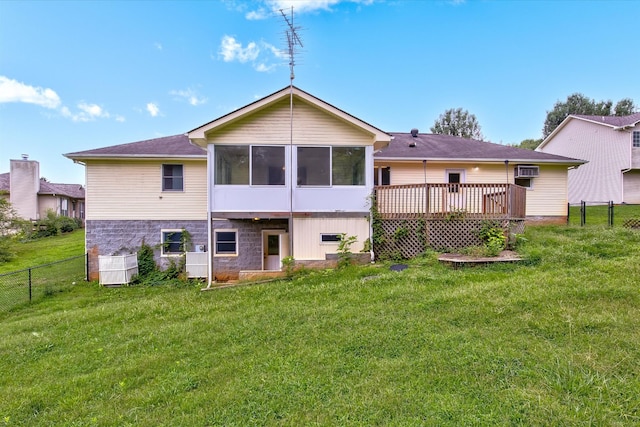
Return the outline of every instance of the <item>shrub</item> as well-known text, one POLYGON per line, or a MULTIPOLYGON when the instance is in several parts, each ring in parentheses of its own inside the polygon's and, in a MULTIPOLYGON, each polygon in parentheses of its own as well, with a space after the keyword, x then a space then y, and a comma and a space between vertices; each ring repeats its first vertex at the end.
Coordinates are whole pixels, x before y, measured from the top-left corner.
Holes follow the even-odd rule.
POLYGON ((499 223, 495 221, 482 221, 481 227, 478 231, 478 237, 482 240, 486 250, 487 256, 495 256, 499 255, 501 251, 505 249, 507 240, 503 229, 499 223))

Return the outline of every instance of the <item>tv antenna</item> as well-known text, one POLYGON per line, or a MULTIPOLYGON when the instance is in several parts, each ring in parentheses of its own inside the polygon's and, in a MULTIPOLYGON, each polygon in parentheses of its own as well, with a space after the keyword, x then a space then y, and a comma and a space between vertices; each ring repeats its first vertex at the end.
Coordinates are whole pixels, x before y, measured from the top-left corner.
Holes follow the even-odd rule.
POLYGON ((303 44, 297 32, 302 28, 294 26, 294 21, 293 6, 291 6, 290 20, 281 8, 280 12, 285 21, 287 26, 286 33, 288 49, 290 72, 290 81, 292 86, 293 81, 295 77, 294 71, 296 48, 298 46, 303 47, 303 44))

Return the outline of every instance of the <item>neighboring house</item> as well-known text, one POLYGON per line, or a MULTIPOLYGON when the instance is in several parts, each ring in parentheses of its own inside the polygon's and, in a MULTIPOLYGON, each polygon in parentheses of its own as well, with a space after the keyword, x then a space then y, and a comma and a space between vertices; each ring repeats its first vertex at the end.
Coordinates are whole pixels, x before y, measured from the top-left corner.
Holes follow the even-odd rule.
POLYGON ((640 203, 640 112, 627 116, 601 116, 569 115, 541 144, 535 151, 585 159, 589 162, 577 169, 570 170, 568 184, 569 202, 575 204, 584 201, 591 202, 640 203))
MULTIPOLYGON (((291 255, 299 265, 324 266, 334 264, 342 235, 355 236, 352 253, 363 251, 370 257, 371 224, 370 220, 371 196, 376 184, 422 184, 425 178, 433 182, 463 184, 469 182, 500 183, 504 195, 506 187, 539 199, 532 204, 531 216, 566 218, 566 167, 582 164, 579 160, 458 138, 432 135, 389 134, 295 87, 287 87, 281 90, 201 126, 185 134, 67 154, 65 156, 86 166, 87 186, 86 245, 94 264, 89 271, 97 272, 97 256, 128 252, 137 249, 143 241, 156 248, 157 258, 163 266, 186 250, 208 251, 208 276, 212 281, 234 279, 281 270, 284 259, 291 255), (182 229, 190 233, 192 246, 188 249, 181 245, 182 229), (514 185, 514 168, 521 172, 515 183, 529 187, 529 192, 514 185)), ((498 185, 488 185, 491 201, 497 198, 498 185)))
POLYGON ((189 231, 193 246, 207 244, 207 159, 205 150, 191 144, 185 134, 66 154, 64 156, 86 165, 87 205, 85 225, 86 235, 86 249, 90 255, 90 274, 92 279, 97 279, 98 265, 98 256, 134 252, 143 242, 157 248, 160 262, 163 266, 168 265, 168 261, 183 253, 181 245, 182 229, 189 231))
POLYGON ((45 217, 50 210, 58 215, 84 220, 85 211, 85 191, 83 186, 79 184, 67 184, 51 183, 39 177, 39 165, 38 161, 28 160, 26 157, 20 160, 10 160, 10 172, 0 174, 0 196, 8 199, 19 216, 29 220, 37 220, 45 217))
MULTIPOLYGON (((510 183, 527 188, 526 197, 526 216, 528 220, 565 221, 567 214, 567 168, 580 166, 584 161, 540 152, 446 135, 421 134, 415 129, 410 133, 390 133, 393 139, 389 145, 376 153, 374 157, 376 184, 387 185, 437 183, 460 184, 487 184, 510 183)), ((445 195, 450 201, 444 203, 446 209, 464 202, 462 192, 456 190, 455 194, 445 195)))

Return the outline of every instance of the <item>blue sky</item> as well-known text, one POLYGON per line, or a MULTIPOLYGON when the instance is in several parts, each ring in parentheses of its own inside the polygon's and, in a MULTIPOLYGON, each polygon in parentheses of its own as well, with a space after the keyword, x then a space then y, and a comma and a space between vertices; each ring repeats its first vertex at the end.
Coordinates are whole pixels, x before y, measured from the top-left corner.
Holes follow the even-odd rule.
POLYGON ((597 100, 631 98, 640 105, 640 57, 638 53, 640 1, 344 1, 338 0, 181 2, 5 1, 0 2, 0 173, 9 171, 9 160, 26 153, 40 162, 41 175, 54 182, 84 183, 84 169, 61 154, 183 133, 289 85, 289 74, 284 21, 277 10, 294 6, 294 19, 303 43, 296 58, 294 85, 388 132, 407 132, 415 126, 426 133, 445 109, 461 107, 476 115, 486 140, 507 144, 540 137, 546 113, 556 102, 577 91, 597 100))

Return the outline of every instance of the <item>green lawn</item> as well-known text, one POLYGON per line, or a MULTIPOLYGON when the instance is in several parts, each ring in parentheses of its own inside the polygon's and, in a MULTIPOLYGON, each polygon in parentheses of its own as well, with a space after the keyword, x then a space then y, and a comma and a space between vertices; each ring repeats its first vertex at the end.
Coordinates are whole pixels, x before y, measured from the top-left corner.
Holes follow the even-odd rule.
MULTIPOLYGON (((596 205, 594 204, 587 204, 586 209, 586 226, 597 225, 608 225, 608 204, 602 204, 596 205)), ((613 205, 613 222, 614 226, 622 226, 626 220, 633 219, 640 219, 640 205, 613 205)), ((581 208, 578 204, 577 206, 571 206, 569 213, 569 221, 571 225, 581 225, 581 208)))
POLYGON ((527 263, 453 270, 438 264, 433 253, 416 260, 403 272, 391 272, 386 264, 335 271, 318 271, 287 281, 201 292, 198 285, 108 288, 89 283, 15 312, 0 315, 0 424, 98 426, 216 425, 225 426, 270 425, 298 426, 305 425, 640 425, 640 232, 620 228, 528 227, 523 250, 527 263))
POLYGON ((59 236, 49 237, 26 242, 14 242, 10 248, 16 253, 16 257, 9 262, 4 263, 0 263, 0 274, 19 270, 53 262, 72 257, 85 254, 84 241, 84 229, 80 229, 59 236))

